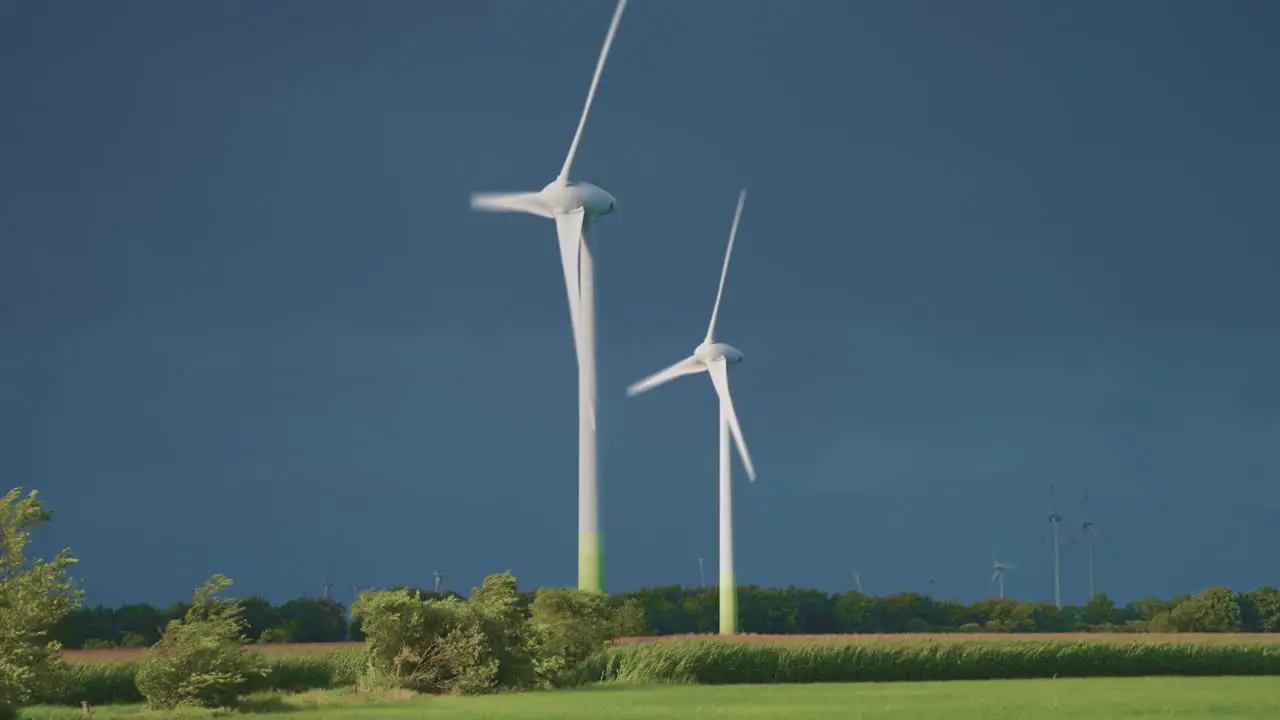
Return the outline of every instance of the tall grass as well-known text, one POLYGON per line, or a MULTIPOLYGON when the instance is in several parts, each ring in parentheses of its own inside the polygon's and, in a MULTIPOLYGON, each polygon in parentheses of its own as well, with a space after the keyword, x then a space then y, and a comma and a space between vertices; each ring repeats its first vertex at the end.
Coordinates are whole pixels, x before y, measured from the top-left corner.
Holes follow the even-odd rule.
POLYGON ((784 644, 726 642, 711 639, 662 641, 617 646, 591 658, 577 668, 571 679, 573 684, 616 681, 715 684, 758 683, 789 683, 1086 677, 1254 675, 1280 675, 1280 647, 1273 644, 1104 643, 1079 641, 947 641, 784 644))
MULTIPOLYGON (((268 664, 269 671, 266 677, 252 679, 246 692, 279 690, 292 692, 354 685, 364 662, 363 648, 354 647, 338 649, 322 655, 318 654, 271 658, 268 664)), ((135 683, 138 666, 137 662, 68 662, 66 682, 46 695, 35 699, 37 704, 74 706, 86 700, 92 705, 136 703, 144 700, 135 683)))

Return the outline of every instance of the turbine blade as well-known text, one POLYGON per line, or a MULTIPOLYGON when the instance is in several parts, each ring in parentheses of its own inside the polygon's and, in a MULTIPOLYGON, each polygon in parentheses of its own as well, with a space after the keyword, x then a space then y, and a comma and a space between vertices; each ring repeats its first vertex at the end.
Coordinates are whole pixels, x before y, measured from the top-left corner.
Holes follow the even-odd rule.
POLYGON ((718 314, 719 307, 735 238, 746 196, 746 190, 743 189, 740 194, 732 225, 727 249, 722 268, 722 272, 713 311, 706 336, 705 341, 710 344, 713 340, 713 336, 718 314))
POLYGON ((584 212, 580 209, 568 213, 559 213, 554 216, 557 230, 562 265, 568 298, 575 349, 575 356, 579 365, 582 361, 583 355, 581 344, 579 262, 581 247, 584 212))
POLYGON ((998 578, 1000 571, 996 570, 993 574, 990 581, 989 580, 989 585, 993 584, 998 578))
POLYGON ((520 193, 473 193, 471 197, 471 207, 475 210, 490 212, 517 212, 535 215, 547 218, 553 217, 553 213, 542 203, 540 193, 528 192, 520 193))
POLYGON ((558 177, 558 181, 566 181, 570 173, 593 100, 607 57, 626 5, 627 0, 619 0, 605 39, 596 67, 583 111, 568 153, 558 177))
POLYGON ((1017 569, 1017 565, 1005 565, 1004 568, 1006 570, 1013 570, 1017 569))
POLYGON ((749 454, 730 394, 727 371, 727 363, 722 359, 717 359, 706 365, 725 413, 729 427, 750 480, 754 482, 756 478, 755 469, 749 454))
POLYGON ((682 376, 704 371, 706 367, 702 362, 691 356, 682 360, 639 381, 628 387, 627 392, 628 397, 632 397, 682 376))

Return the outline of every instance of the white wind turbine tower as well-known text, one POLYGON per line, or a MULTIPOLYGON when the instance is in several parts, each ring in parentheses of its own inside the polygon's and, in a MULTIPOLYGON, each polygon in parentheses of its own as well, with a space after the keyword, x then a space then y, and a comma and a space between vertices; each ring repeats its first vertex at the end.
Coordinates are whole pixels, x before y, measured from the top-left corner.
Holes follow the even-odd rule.
POLYGON ((863 594, 863 588, 860 574, 857 570, 853 570, 852 574, 855 584, 855 589, 858 593, 863 594))
POLYGON ((567 155, 557 177, 539 192, 501 193, 475 193, 470 200, 473 209, 492 212, 519 212, 555 220, 574 336, 579 378, 579 538, 578 585, 580 589, 603 593, 603 554, 599 523, 596 422, 596 389, 594 271, 592 249, 588 237, 588 225, 615 210, 616 200, 611 194, 590 183, 569 180, 569 176, 604 65, 627 1, 619 0, 598 60, 584 107, 567 155))
POLYGON ((436 594, 440 594, 443 579, 448 575, 436 569, 432 572, 433 580, 433 589, 436 594))
POLYGON ((732 225, 713 312, 705 338, 695 349, 692 355, 630 386, 627 391, 628 396, 634 396, 681 376, 704 372, 709 374, 719 400, 719 524, 720 564, 719 568, 720 616, 720 635, 731 635, 737 632, 736 582, 734 574, 730 434, 736 445, 750 480, 755 481, 755 470, 745 443, 729 390, 727 367, 742 361, 744 355, 735 347, 714 341, 714 332, 728 267, 746 195, 745 189, 740 194, 732 225))

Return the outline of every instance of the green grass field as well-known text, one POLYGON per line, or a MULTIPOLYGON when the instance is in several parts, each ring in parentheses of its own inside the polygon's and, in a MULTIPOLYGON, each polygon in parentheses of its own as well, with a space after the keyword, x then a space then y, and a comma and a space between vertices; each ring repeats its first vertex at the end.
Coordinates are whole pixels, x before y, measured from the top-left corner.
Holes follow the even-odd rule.
MULTIPOLYGON (((274 703, 255 698, 256 710, 283 713, 290 720, 350 720, 436 717, 454 720, 567 720, 607 718, 650 720, 710 718, 861 719, 895 718, 968 720, 1053 718, 1087 720, 1156 716, 1185 719, 1274 718, 1280 715, 1280 677, 1202 678, 1103 679, 723 686, 636 686, 608 685, 576 690, 470 697, 442 697, 375 701, 338 691, 306 693, 274 703)), ((95 720, 211 717, 206 713, 161 714, 144 711, 140 706, 104 706, 93 711, 95 720)), ((30 720, 69 720, 79 715, 75 709, 46 707, 26 709, 21 716, 30 720)))

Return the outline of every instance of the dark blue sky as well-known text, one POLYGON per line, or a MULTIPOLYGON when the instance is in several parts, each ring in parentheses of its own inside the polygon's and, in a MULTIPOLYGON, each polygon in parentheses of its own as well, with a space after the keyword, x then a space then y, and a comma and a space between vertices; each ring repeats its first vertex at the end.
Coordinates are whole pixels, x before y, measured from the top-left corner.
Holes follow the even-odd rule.
MULTIPOLYGON (((971 600, 985 591, 993 545, 1001 545, 1011 595, 1050 599, 1049 485, 1073 533, 1083 518, 1082 495, 1108 537, 1098 552, 1098 587, 1121 598, 1274 583, 1280 495, 1280 358, 1276 183, 1280 163, 1279 4, 1268 2, 766 2, 634 0, 623 19, 575 168, 619 197, 619 211, 601 227, 598 268, 603 516, 609 589, 697 580, 697 557, 716 558, 716 411, 710 382, 690 377, 628 401, 625 385, 687 354, 704 334, 737 190, 750 190, 718 332, 747 354, 733 375, 735 401, 761 477, 750 487, 736 470, 739 581, 843 589, 857 567, 869 592, 929 589, 971 600)), ((571 584, 576 576, 576 383, 570 327, 551 222, 471 212, 472 190, 537 190, 556 175, 570 140, 613 6, 610 0, 87 2, 4 1, 0 6, 0 468, 6 484, 39 488, 58 515, 40 547, 73 546, 92 602, 176 601, 214 571, 274 600, 316 592, 326 574, 340 587, 429 582, 435 565, 459 588, 510 567, 525 585, 571 584)), ((1063 550, 1064 601, 1085 596, 1084 552, 1080 544, 1063 550)))

